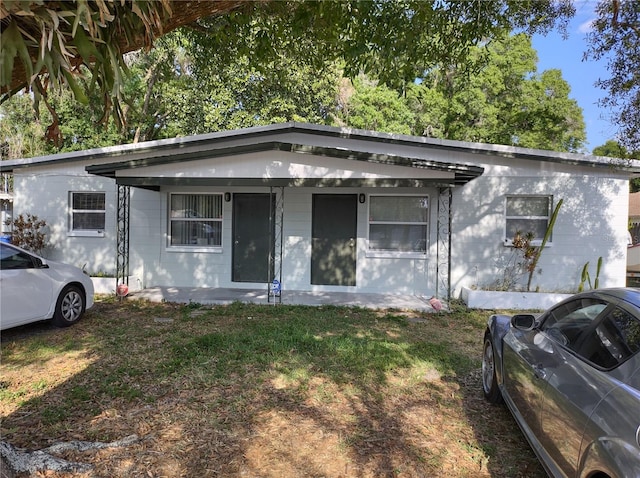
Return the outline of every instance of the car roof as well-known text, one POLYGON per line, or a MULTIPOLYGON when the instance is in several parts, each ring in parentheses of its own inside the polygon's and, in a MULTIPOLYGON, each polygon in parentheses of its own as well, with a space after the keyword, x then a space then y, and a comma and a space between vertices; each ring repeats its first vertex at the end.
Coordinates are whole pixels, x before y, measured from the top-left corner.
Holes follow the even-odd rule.
POLYGON ((601 296, 609 296, 614 298, 619 299, 632 304, 640 308, 640 288, 623 287, 619 288, 598 289, 590 291, 592 295, 601 296))

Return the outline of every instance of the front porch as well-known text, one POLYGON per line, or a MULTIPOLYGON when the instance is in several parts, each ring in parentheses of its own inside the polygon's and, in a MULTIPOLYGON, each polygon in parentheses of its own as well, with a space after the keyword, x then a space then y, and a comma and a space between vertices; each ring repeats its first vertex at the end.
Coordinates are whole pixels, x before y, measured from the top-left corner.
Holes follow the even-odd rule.
POLYGON ((182 287, 151 287, 130 294, 131 298, 144 299, 155 302, 196 303, 206 305, 220 304, 224 305, 236 302, 272 305, 282 304, 287 305, 297 305, 320 306, 326 305, 360 307, 375 309, 387 309, 416 310, 426 312, 434 312, 433 308, 429 303, 430 297, 411 295, 377 294, 369 293, 335 292, 291 291, 283 291, 279 303, 277 297, 269 297, 267 289, 200 288, 182 287))

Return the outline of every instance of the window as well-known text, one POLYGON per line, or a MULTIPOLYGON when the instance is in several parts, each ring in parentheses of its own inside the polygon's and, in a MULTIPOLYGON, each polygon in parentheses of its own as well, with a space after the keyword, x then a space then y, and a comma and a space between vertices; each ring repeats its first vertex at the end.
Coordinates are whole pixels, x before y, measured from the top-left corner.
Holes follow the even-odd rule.
POLYGON ((541 328, 549 337, 563 345, 575 351, 580 347, 583 333, 593 325, 594 321, 607 306, 605 302, 598 300, 584 298, 575 300, 559 306, 549 313, 541 328))
POLYGON ((169 228, 169 245, 174 246, 197 246, 222 247, 222 194, 170 194, 169 228))
POLYGON ((607 369, 613 368, 626 360, 640 350, 640 321, 635 317, 621 308, 596 299, 579 299, 560 306, 551 312, 542 325, 541 330, 546 333, 549 338, 572 350, 581 358, 599 367, 607 369))
POLYGON ((627 359, 640 350, 640 321, 619 307, 612 307, 592 331, 587 333, 577 353, 587 360, 603 368, 613 368, 627 359))
POLYGON ((404 253, 415 253, 426 254, 427 247, 428 211, 428 197, 416 196, 373 196, 369 197, 369 250, 379 252, 404 253))
POLYGON ((28 269, 33 268, 36 266, 32 257, 26 253, 17 250, 0 243, 0 269, 6 270, 7 269, 28 269))
POLYGON ((70 222, 70 231, 73 233, 103 233, 105 226, 105 219, 106 215, 105 204, 105 192, 70 192, 71 215, 70 222))
POLYGON ((533 242, 539 242, 543 240, 551 216, 552 196, 508 196, 506 199, 506 232, 505 243, 510 244, 517 232, 524 234, 533 233, 533 242))

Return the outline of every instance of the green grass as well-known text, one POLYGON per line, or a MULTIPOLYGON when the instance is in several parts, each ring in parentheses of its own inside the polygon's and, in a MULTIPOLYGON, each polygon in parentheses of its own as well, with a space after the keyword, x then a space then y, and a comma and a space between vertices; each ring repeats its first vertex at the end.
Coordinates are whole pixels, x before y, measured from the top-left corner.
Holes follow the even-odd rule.
MULTIPOLYGON (((207 450, 212 430, 218 430, 229 449, 241 449, 234 437, 247 435, 248 444, 258 436, 278 437, 284 430, 267 431, 264 417, 292 417, 279 426, 294 429, 311 419, 317 429, 306 438, 337 435, 332 453, 351 464, 348 455, 371 449, 371 460, 394 449, 400 456, 388 473, 409 474, 423 468, 442 476, 475 476, 480 468, 501 477, 501 459, 512 474, 514 463, 523 463, 534 472, 517 476, 542 476, 532 454, 506 411, 483 403, 478 381, 482 335, 487 314, 455 306, 449 314, 424 314, 342 307, 266 306, 235 303, 227 306, 177 305, 107 299, 99 301, 81 322, 68 329, 47 329, 31 336, 3 334, 0 392, 3 435, 20 447, 47 442, 67 435, 118 439, 127 434, 178 428, 207 450), (446 467, 465 460, 469 462, 453 473, 446 467), (424 428, 419 424, 422 418, 438 423, 424 428), (498 413, 499 421, 487 420, 487 414, 498 413), (414 425, 399 425, 409 418, 414 425)), ((228 458, 215 465, 222 470, 242 460, 228 458)), ((176 445, 169 441, 156 445, 173 451, 176 445)), ((270 443, 264 450, 283 447, 270 443)))

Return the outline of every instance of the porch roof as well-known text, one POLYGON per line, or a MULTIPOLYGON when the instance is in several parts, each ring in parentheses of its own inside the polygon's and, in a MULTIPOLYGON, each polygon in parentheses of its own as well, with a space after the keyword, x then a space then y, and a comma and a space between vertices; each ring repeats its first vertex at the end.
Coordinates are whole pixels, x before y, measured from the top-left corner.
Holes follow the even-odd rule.
POLYGON ((186 152, 178 151, 173 154, 147 157, 110 163, 87 166, 86 171, 92 174, 115 178, 118 184, 154 189, 166 185, 268 186, 298 187, 311 186, 352 187, 356 186, 415 187, 429 186, 444 187, 451 187, 463 185, 482 174, 485 168, 472 165, 444 162, 390 154, 281 141, 264 141, 239 145, 200 149, 186 152), (441 173, 426 178, 421 176, 396 178, 276 177, 233 177, 225 176, 195 177, 139 176, 127 175, 127 171, 165 164, 178 164, 184 162, 227 157, 273 151, 342 159, 428 170, 441 173))

